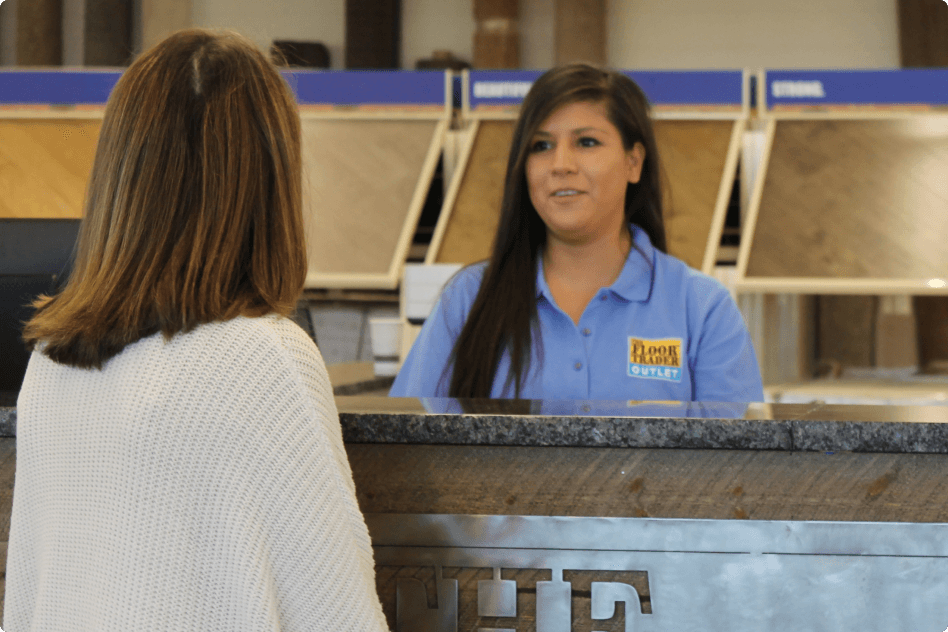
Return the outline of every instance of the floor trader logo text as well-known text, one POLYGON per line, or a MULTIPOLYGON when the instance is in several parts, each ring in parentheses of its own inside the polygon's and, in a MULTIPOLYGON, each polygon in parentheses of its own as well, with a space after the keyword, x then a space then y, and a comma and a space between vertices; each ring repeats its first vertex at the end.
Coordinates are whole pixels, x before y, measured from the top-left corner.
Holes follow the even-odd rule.
POLYGON ((655 379, 680 382, 682 377, 681 360, 681 339, 645 339, 629 337, 629 356, 628 375, 632 377, 655 379))

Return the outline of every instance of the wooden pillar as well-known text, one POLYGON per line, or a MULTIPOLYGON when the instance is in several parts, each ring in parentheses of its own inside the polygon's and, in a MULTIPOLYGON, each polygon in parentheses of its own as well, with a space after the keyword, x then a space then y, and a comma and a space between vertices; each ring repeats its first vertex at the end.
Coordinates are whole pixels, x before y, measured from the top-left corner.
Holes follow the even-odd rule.
POLYGON ((520 64, 518 19, 519 13, 517 0, 473 0, 473 9, 476 26, 474 40, 473 67, 479 69, 503 69, 518 68, 520 64))
POLYGON ((86 0, 84 32, 84 65, 89 66, 123 66, 128 64, 132 54, 131 30, 132 24, 131 3, 126 0, 86 0))
POLYGON ((400 0, 346 0, 345 33, 345 66, 349 69, 396 69, 400 67, 400 40, 401 4, 400 0))
POLYGON ((943 0, 898 0, 898 16, 901 65, 905 67, 941 67, 948 66, 948 8, 943 0))
POLYGON ((147 50, 175 31, 193 26, 192 7, 192 0, 141 0, 141 51, 147 50))
POLYGON ((0 5, 0 66, 11 65, 15 64, 15 45, 16 13, 15 0, 7 0, 0 5))
POLYGON ((561 64, 580 61, 601 65, 606 64, 606 0, 556 0, 555 21, 555 64, 561 64))
POLYGON ((57 66, 62 64, 62 19, 63 11, 62 0, 21 0, 17 7, 17 66, 57 66))

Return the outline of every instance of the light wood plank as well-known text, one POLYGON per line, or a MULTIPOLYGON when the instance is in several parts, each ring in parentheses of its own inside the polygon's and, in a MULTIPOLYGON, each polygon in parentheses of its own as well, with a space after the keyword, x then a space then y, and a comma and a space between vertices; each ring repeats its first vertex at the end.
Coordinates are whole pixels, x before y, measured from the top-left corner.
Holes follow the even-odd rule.
POLYGON ((896 279, 927 279, 944 277, 948 266, 948 251, 943 244, 948 225, 948 136, 948 117, 918 117, 865 120, 777 120, 761 193, 747 258, 746 277, 759 279, 801 278, 837 280, 896 279))
POLYGON ((468 264, 488 258, 499 221, 507 161, 514 127, 514 121, 483 121, 479 123, 470 153, 462 167, 463 172, 455 177, 461 177, 461 184, 453 207, 443 209, 439 223, 446 222, 442 238, 435 254, 434 263, 455 263, 468 264))
POLYGON ((78 218, 82 216, 85 192, 94 157, 101 121, 93 119, 19 120, 0 120, 0 188, 4 193, 0 197, 0 218, 78 218))
POLYGON ((305 118, 303 122, 303 161, 304 217, 309 263, 308 288, 345 286, 348 278, 357 287, 395 287, 414 227, 430 182, 440 145, 439 134, 444 124, 434 120, 354 120, 305 118))
MULTIPOLYGON (((659 120, 654 122, 656 141, 669 186, 664 195, 665 211, 664 217, 669 253, 681 259, 693 268, 702 269, 710 233, 730 147, 734 122, 726 120, 659 120)), ((725 186, 729 193, 733 183, 733 174, 725 186)))

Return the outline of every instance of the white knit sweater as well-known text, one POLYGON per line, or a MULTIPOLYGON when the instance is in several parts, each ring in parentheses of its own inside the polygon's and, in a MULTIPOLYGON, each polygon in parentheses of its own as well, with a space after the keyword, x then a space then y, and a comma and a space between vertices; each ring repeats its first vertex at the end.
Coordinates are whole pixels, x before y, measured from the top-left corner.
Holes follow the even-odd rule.
POLYGON ((286 318, 267 316, 204 325, 167 343, 159 334, 132 344, 98 371, 66 367, 34 352, 18 401, 17 465, 8 555, 3 626, 5 632, 64 631, 249 631, 387 630, 375 590, 373 557, 367 530, 358 506, 328 376, 319 351, 302 330, 286 318))

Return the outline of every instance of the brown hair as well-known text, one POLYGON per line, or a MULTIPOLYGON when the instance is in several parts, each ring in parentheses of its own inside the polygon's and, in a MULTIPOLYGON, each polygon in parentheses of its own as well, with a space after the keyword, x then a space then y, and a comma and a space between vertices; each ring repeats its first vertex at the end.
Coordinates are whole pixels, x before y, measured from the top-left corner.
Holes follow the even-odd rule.
MULTIPOLYGON (((541 124, 560 107, 577 102, 604 103, 609 119, 620 133, 626 151, 639 142, 645 147, 645 157, 639 182, 627 186, 624 209, 626 222, 641 227, 658 250, 667 252, 663 215, 661 163, 649 114, 649 103, 644 93, 630 78, 619 72, 581 63, 552 68, 537 79, 526 96, 515 129, 508 159, 500 220, 491 255, 477 296, 453 350, 453 372, 448 393, 455 397, 489 397, 499 362, 505 351, 510 351, 511 369, 505 388, 512 384, 518 398, 524 377, 528 374, 533 340, 539 340, 536 300, 536 275, 537 261, 546 242, 546 228, 530 200, 526 177, 526 163, 532 138, 541 124)), ((542 348, 537 352, 542 362, 542 348)))
POLYGON ((106 107, 88 189, 72 275, 61 293, 36 301, 37 312, 24 329, 24 340, 57 362, 78 367, 98 367, 132 343, 160 331, 167 338, 209 322, 270 313, 290 314, 302 290, 307 267, 302 225, 300 121, 293 94, 276 69, 251 41, 235 33, 190 29, 173 34, 137 59, 118 80, 106 107))

